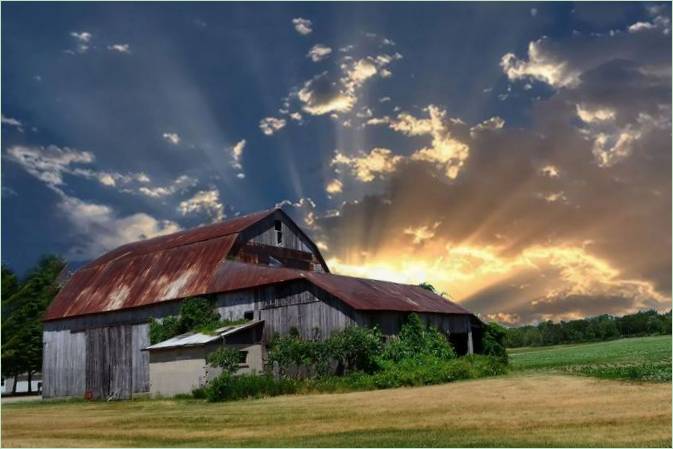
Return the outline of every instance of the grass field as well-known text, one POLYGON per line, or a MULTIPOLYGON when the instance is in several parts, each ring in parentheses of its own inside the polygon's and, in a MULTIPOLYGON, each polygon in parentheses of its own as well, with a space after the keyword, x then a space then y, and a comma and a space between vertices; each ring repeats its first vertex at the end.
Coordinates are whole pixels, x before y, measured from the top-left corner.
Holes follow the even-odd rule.
POLYGON ((335 394, 311 394, 222 403, 210 403, 194 400, 138 400, 123 402, 48 401, 9 404, 2 407, 2 445, 14 447, 149 446, 236 446, 409 447, 442 446, 624 447, 671 446, 671 384, 667 382, 627 382, 558 373, 588 374, 577 369, 594 367, 600 378, 609 366, 642 366, 667 362, 670 377, 671 337, 649 337, 593 344, 512 350, 512 374, 505 376, 424 387, 335 394))
POLYGON ((104 403, 62 402, 38 404, 20 403, 2 407, 2 446, 199 446, 404 446, 408 447, 435 446, 671 446, 671 387, 665 383, 638 384, 571 376, 523 374, 426 387, 337 394, 290 396, 216 404, 197 401, 155 400, 104 403))
POLYGON ((509 350, 512 370, 547 370, 559 373, 577 374, 605 378, 650 381, 671 381, 671 336, 647 337, 623 339, 606 342, 527 348, 520 348, 509 350))

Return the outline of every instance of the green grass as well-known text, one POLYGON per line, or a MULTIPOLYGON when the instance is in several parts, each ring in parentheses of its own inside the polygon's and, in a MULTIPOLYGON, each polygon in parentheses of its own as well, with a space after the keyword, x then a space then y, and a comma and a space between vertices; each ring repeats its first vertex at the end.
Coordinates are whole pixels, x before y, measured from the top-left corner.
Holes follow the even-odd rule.
POLYGON ((429 386, 337 394, 306 394, 211 404, 201 400, 145 400, 98 402, 69 401, 6 404, 2 408, 2 446, 13 447, 383 447, 671 447, 671 385, 659 383, 632 383, 530 372, 519 372, 514 375, 429 386))
POLYGON ((554 372, 589 376, 603 378, 663 382, 671 382, 671 336, 660 336, 623 339, 605 342, 541 347, 517 348, 509 350, 512 370, 545 370, 554 372))

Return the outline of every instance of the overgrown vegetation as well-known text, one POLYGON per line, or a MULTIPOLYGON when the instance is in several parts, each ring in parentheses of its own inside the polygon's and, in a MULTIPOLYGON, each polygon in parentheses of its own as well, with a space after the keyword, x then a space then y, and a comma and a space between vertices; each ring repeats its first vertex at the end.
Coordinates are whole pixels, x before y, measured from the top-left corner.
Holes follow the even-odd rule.
POLYGON ((236 372, 239 366, 240 360, 240 351, 236 349, 224 346, 224 347, 219 348, 208 355, 207 362, 212 366, 222 368, 223 373, 232 374, 236 372))
POLYGON ((44 256, 32 270, 22 279, 18 279, 12 270, 2 265, 2 373, 3 377, 17 376, 27 372, 28 378, 29 392, 32 386, 30 381, 33 373, 41 371, 43 346, 42 341, 42 317, 47 308, 60 289, 57 280, 59 275, 65 267, 65 262, 57 256, 44 256))
MULTIPOLYGON (((270 346, 268 373, 262 376, 232 376, 233 371, 225 372, 204 389, 195 392, 195 397, 204 397, 211 401, 233 400, 248 397, 269 396, 299 392, 323 392, 365 390, 425 385, 496 375, 505 372, 507 361, 506 353, 502 356, 503 347, 495 348, 501 339, 496 332, 492 337, 493 355, 474 355, 458 358, 445 336, 435 326, 426 326, 417 315, 411 314, 398 335, 386 340, 378 329, 353 326, 336 333, 325 339, 320 339, 318 333, 311 339, 304 339, 295 331, 284 337, 275 337, 270 346)), ((216 360, 229 359, 222 355, 218 355, 216 360)))
POLYGON ((179 316, 168 316, 158 320, 154 318, 150 319, 149 334, 151 344, 155 344, 184 333, 194 331, 194 332, 211 333, 217 329, 225 326, 245 323, 248 320, 239 320, 235 321, 221 320, 219 315, 216 311, 214 305, 214 300, 208 298, 196 297, 184 301, 181 305, 179 316))
POLYGON ((671 311, 660 314, 653 310, 649 310, 619 317, 608 315, 555 323, 551 321, 546 321, 535 325, 530 325, 506 329, 505 346, 512 348, 530 346, 542 346, 613 340, 619 338, 671 334, 671 311))

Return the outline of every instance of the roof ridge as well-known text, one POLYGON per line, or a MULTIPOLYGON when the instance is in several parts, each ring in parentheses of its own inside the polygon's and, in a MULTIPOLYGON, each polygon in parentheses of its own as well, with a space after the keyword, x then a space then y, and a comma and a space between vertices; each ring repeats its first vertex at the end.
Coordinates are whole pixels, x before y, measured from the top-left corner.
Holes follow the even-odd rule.
POLYGON ((178 231, 168 234, 156 236, 152 238, 128 243, 119 246, 103 254, 81 268, 80 270, 90 269, 116 261, 129 255, 129 253, 125 252, 111 259, 97 262, 106 255, 130 245, 139 244, 146 244, 183 233, 186 235, 189 233, 224 225, 235 220, 242 219, 256 215, 261 215, 258 219, 239 230, 223 233, 216 236, 205 237, 198 240, 179 243, 175 245, 167 247, 160 247, 139 252, 133 255, 138 256, 151 254, 156 252, 170 250, 190 245, 218 239, 240 233, 244 229, 255 224, 277 210, 277 208, 267 209, 235 217, 219 222, 178 231))

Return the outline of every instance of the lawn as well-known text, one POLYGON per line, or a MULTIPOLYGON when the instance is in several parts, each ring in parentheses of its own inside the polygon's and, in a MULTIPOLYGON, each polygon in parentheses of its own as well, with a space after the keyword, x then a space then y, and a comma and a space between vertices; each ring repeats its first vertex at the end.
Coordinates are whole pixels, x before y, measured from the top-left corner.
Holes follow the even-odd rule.
POLYGON ((512 370, 546 370, 558 373, 578 374, 606 378, 666 382, 671 382, 671 335, 661 336, 623 339, 613 341, 572 345, 526 348, 509 349, 512 370))
POLYGON ((193 400, 138 400, 127 402, 72 402, 18 403, 2 407, 2 446, 70 446, 191 446, 306 446, 341 447, 504 446, 607 446, 616 447, 671 446, 671 387, 665 383, 631 383, 583 377, 520 373, 509 376, 460 382, 434 386, 336 394, 320 394, 280 397, 224 403, 209 403, 193 400))

